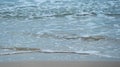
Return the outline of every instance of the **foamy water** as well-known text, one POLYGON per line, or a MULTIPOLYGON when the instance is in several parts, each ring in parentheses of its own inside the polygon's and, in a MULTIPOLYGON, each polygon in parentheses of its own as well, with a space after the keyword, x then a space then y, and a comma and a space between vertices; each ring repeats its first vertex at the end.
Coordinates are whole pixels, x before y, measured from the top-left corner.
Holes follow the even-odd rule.
POLYGON ((102 1, 96 0, 17 0, 19 1, 13 0, 0 0, 1 1, 0 6, 0 61, 7 61, 28 60, 68 60, 72 61, 77 60, 77 61, 82 60, 120 60, 120 1, 118 0, 100 0, 102 1))

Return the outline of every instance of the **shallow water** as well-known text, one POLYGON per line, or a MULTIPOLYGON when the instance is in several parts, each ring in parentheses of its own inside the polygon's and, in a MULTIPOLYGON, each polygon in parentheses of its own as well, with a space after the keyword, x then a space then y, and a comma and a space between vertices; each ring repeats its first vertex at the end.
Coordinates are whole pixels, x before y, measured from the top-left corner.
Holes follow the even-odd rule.
POLYGON ((84 60, 115 60, 119 61, 120 59, 120 0, 100 0, 102 1, 96 0, 41 0, 43 1, 35 0, 17 0, 19 1, 13 0, 0 0, 1 1, 0 6, 0 61, 7 61, 28 60, 68 60, 72 61, 77 60, 77 61, 84 60))

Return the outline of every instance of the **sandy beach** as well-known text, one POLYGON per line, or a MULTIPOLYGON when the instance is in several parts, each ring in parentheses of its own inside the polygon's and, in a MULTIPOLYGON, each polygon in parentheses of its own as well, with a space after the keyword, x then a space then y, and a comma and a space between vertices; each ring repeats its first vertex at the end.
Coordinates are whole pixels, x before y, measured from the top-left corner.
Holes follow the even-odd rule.
POLYGON ((120 66, 120 62, 118 61, 77 61, 79 62, 75 61, 18 61, 16 62, 2 62, 0 63, 0 67, 119 67, 120 66))

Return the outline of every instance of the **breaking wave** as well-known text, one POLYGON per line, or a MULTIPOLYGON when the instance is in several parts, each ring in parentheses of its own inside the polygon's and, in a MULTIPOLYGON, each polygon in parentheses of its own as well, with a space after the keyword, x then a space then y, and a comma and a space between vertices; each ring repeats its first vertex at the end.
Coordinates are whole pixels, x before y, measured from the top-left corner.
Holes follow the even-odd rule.
POLYGON ((111 15, 112 14, 120 14, 120 1, 118 0, 106 0, 102 1, 102 0, 101 1, 97 0, 41 0, 43 1, 37 0, 21 0, 17 1, 11 0, 13 1, 9 2, 6 0, 1 3, 0 4, 0 18, 14 18, 18 19, 21 18, 26 19, 24 18, 37 19, 47 17, 61 17, 70 16, 68 15, 73 16, 82 16, 91 15, 93 16, 99 14, 111 15))

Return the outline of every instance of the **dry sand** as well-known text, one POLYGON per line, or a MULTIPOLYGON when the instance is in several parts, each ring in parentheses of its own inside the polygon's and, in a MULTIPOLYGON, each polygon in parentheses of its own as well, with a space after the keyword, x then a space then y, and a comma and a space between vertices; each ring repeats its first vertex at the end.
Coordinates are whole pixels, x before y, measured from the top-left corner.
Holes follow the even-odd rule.
POLYGON ((73 62, 75 61, 19 61, 15 62, 0 62, 0 67, 120 67, 120 61, 81 61, 75 62, 77 61, 73 62))

